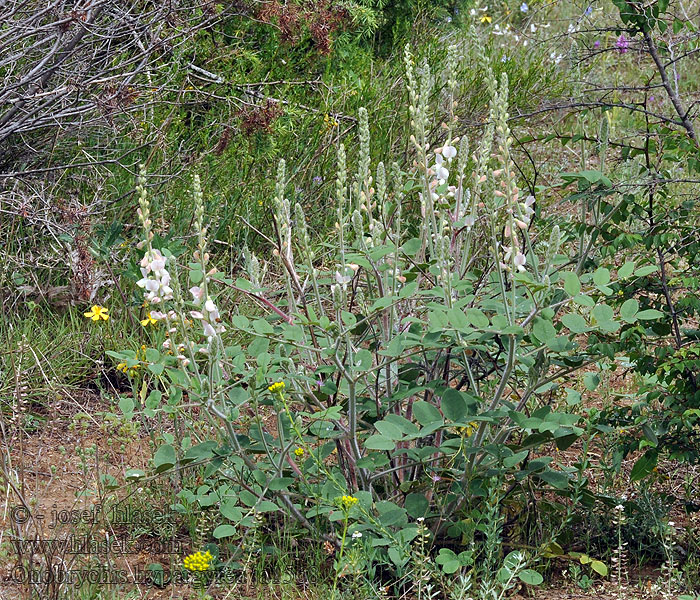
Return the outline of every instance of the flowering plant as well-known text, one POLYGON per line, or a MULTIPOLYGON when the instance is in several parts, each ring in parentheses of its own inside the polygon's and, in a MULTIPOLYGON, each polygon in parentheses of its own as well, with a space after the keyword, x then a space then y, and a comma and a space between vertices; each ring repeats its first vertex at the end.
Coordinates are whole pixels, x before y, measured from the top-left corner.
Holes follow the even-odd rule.
MULTIPOLYGON (((453 135, 453 68, 447 67, 445 138, 435 147, 429 139, 433 80, 427 63, 418 68, 407 49, 406 61, 413 165, 371 166, 368 114, 360 109, 358 169, 349 177, 344 147, 340 145, 335 189, 336 223, 331 264, 318 262, 301 205, 292 206, 286 198, 285 162, 280 163, 274 204, 275 258, 283 274, 284 301, 273 305, 265 288, 262 261, 246 251, 247 278, 233 283, 209 266, 202 194, 197 177, 194 184, 195 224, 199 242, 188 271, 190 300, 182 290, 174 257, 151 247, 149 204, 143 183, 139 184, 140 214, 146 235, 141 285, 154 303, 170 305, 150 317, 166 322, 173 356, 154 351, 149 369, 164 383, 171 408, 185 392, 190 403, 200 403, 208 415, 222 424, 222 437, 185 448, 166 444, 153 457, 157 472, 195 461, 213 460, 210 476, 221 469, 227 479, 219 494, 222 523, 214 537, 227 538, 254 522, 255 513, 280 510, 337 544, 338 537, 326 533, 325 523, 343 523, 342 533, 363 533, 397 569, 406 564, 408 544, 419 534, 415 519, 423 519, 435 536, 464 534, 461 514, 483 498, 494 476, 510 480, 513 493, 524 490, 526 480, 576 498, 585 482, 546 453, 545 448, 567 449, 584 431, 577 416, 551 408, 551 400, 575 372, 599 358, 579 343, 582 335, 604 337, 620 328, 612 308, 593 299, 610 281, 610 273, 584 274, 582 268, 571 269, 556 226, 546 235, 536 230, 536 199, 519 189, 511 159, 511 136, 508 124, 508 81, 488 78, 491 97, 490 119, 472 157, 467 139, 453 135), (236 289, 261 305, 263 314, 232 314, 225 327, 213 295, 216 284, 236 289), (227 328, 244 342, 228 346, 227 328), (244 409, 254 417, 242 419, 244 409)), ((519 555, 517 570, 528 563, 527 557, 519 555)))

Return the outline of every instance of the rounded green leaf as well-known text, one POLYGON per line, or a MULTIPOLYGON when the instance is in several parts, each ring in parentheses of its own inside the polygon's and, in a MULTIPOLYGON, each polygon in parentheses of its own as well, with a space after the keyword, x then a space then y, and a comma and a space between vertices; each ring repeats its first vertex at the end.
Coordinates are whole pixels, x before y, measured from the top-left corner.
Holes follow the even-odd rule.
POLYGON ((213 536, 218 539, 226 537, 230 537, 236 533, 236 528, 233 526, 228 524, 224 524, 218 526, 213 532, 213 536))
POLYGON ((581 284, 578 277, 576 273, 572 272, 565 272, 563 275, 564 284, 564 288, 567 293, 571 296, 577 296, 580 292, 581 288, 581 284))
POLYGON ((593 275, 593 279, 594 283, 598 286, 603 286, 607 285, 610 281, 610 271, 604 267, 600 267, 595 271, 593 275))
POLYGON ((155 473, 160 473, 173 467, 176 462, 176 456, 175 449, 170 444, 164 444, 159 447, 154 456, 155 473))
POLYGON ((413 413, 416 419, 420 424, 425 425, 442 422, 442 416, 438 409, 433 405, 425 401, 420 400, 415 402, 413 405, 413 413))
POLYGON ((460 421, 467 415, 468 409, 466 401, 461 392, 452 388, 448 388, 442 395, 441 406, 444 416, 454 422, 460 421))
POLYGON ((241 520, 242 516, 242 511, 237 505, 237 500, 230 498, 228 498, 220 504, 220 511, 223 516, 231 521, 237 522, 241 520))
POLYGON ((606 565, 602 562, 598 560, 592 560, 590 564, 591 567, 595 572, 604 577, 608 575, 608 569, 606 565))
POLYGON ((641 320, 652 320, 660 318, 664 316, 662 312, 654 309, 647 309, 641 311, 637 313, 636 317, 641 320))
POLYGON ((484 313, 480 310, 476 308, 470 308, 466 310, 466 314, 467 318, 472 325, 477 328, 484 329, 489 326, 489 320, 484 313))
POLYGON ((518 578, 519 577, 521 581, 529 585, 539 585, 543 583, 543 579, 542 575, 535 571, 531 569, 525 569, 518 573, 518 578))
POLYGON ((416 518, 425 517, 429 507, 428 501, 424 495, 419 493, 409 493, 406 497, 404 505, 409 516, 416 518))
POLYGON ((387 438, 382 435, 372 435, 365 440, 364 444, 367 449, 374 450, 379 450, 390 451, 395 449, 395 444, 392 440, 387 438))
POLYGON ((562 316, 561 321, 568 329, 574 333, 583 333, 588 330, 588 327, 585 319, 580 315, 573 313, 569 313, 562 316))
POLYGON ((400 427, 393 423, 386 421, 382 420, 375 423, 375 428, 386 438, 390 440, 399 440, 403 437, 403 433, 400 427))
POLYGON ((620 308, 620 315, 622 319, 628 322, 634 322, 637 318, 636 316, 639 310, 639 302, 635 299, 632 298, 625 301, 620 308))

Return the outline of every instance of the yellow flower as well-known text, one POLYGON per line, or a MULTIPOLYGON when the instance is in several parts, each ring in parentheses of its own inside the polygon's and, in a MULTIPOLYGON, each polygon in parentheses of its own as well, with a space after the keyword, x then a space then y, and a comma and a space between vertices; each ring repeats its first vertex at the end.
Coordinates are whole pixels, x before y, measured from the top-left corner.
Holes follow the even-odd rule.
POLYGON ((97 305, 92 305, 90 312, 84 313, 84 316, 91 319, 93 321, 98 321, 101 319, 107 321, 109 318, 108 310, 101 306, 97 305))
POLYGON ((466 437, 471 437, 474 432, 478 427, 478 422, 471 422, 466 426, 457 428, 460 434, 466 437))
POLYGON ((137 369, 139 369, 141 365, 137 364, 132 366, 129 366, 124 362, 117 364, 117 370, 120 371, 129 377, 134 377, 137 373, 137 369))
POLYGON ((152 319, 151 312, 149 311, 146 316, 146 318, 140 321, 141 325, 145 327, 151 324, 156 324, 157 320, 153 318, 152 319))
POLYGON ((304 454, 304 449, 300 447, 299 447, 294 450, 295 457, 302 457, 304 454))
POLYGON ((490 24, 492 21, 492 17, 488 15, 483 15, 480 19, 481 23, 486 23, 490 24))
POLYGON ((204 553, 200 551, 186 556, 183 560, 183 564, 185 568, 191 571, 205 571, 209 569, 214 556, 208 550, 204 553))
POLYGON ((268 389, 271 393, 276 394, 281 394, 285 388, 286 387, 284 383, 285 382, 280 381, 272 384, 268 387, 268 389))
POLYGON ((348 495, 343 495, 341 498, 341 503, 345 509, 349 509, 351 508, 359 502, 358 498, 348 495))

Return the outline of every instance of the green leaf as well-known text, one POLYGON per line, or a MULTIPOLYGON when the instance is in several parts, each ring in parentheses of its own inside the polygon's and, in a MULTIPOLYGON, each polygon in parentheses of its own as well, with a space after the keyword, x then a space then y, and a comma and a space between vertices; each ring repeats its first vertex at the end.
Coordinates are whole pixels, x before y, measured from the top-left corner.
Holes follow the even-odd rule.
POLYGON ((261 513, 268 512, 274 512, 279 510, 279 507, 275 503, 268 500, 263 500, 256 506, 256 510, 261 513))
POLYGON ((355 368, 360 371, 368 371, 372 369, 373 363, 373 358, 372 353, 368 350, 363 348, 356 353, 354 357, 355 364, 355 368))
POLYGON ((125 480, 130 481, 137 480, 146 476, 146 474, 143 470, 139 469, 128 469, 125 473, 125 480))
POLYGON ((637 269, 634 273, 636 277, 642 277, 648 275, 657 271, 657 267, 654 265, 647 265, 637 269))
POLYGON ((632 323, 637 320, 636 316, 639 310, 639 304, 637 300, 632 298, 625 301, 620 308, 620 314, 621 318, 627 322, 632 323))
POLYGON ((529 452, 528 450, 523 450, 519 452, 507 457, 503 459, 503 464, 505 468, 510 468, 518 464, 524 460, 527 456, 529 452))
POLYGON ((235 535, 237 529, 233 526, 228 524, 222 524, 215 528, 213 532, 213 536, 217 539, 228 537, 235 535))
POLYGON ((410 493, 405 497, 404 505, 409 516, 416 518, 425 517, 428 511, 429 503, 425 496, 419 493, 410 493))
POLYGON ((133 416, 134 402, 133 398, 127 397, 121 397, 118 404, 120 409, 124 415, 130 418, 133 416))
POLYGON ((618 270, 617 274, 619 279, 625 279, 632 275, 635 265, 634 261, 628 261, 618 270))
POLYGON ((600 379, 597 373, 586 373, 583 380, 585 387, 590 391, 594 391, 598 386, 600 382, 600 379))
POLYGON ((580 315, 573 313, 569 313, 562 316, 561 321, 568 329, 574 333, 582 333, 588 331, 588 327, 585 319, 580 315))
POLYGON ((577 304, 581 306, 588 307, 593 307, 595 304, 594 300, 590 296, 583 294, 579 294, 572 299, 577 304))
POLYGON ((480 329, 484 329, 489 327, 489 320, 484 313, 480 310, 476 308, 470 308, 466 310, 466 315, 470 323, 475 327, 480 329))
POLYGON ((442 416, 437 408, 433 405, 420 399, 413 404, 413 413, 417 421, 422 425, 427 425, 443 421, 442 416))
POLYGON ((567 293, 571 296, 577 296, 580 292, 581 288, 581 284, 579 279, 576 273, 570 271, 563 274, 564 284, 564 288, 567 293))
POLYGON ((525 569, 517 574, 521 581, 529 585, 540 585, 543 581, 543 576, 536 571, 529 569, 525 569))
POLYGON ((551 469, 547 469, 537 475, 544 481, 557 489, 564 490, 568 487, 569 482, 569 478, 567 474, 560 471, 556 471, 551 469))
POLYGON ((537 339, 544 343, 551 339, 555 338, 557 333, 556 330, 551 322, 541 318, 537 318, 534 323, 532 330, 537 339))
POLYGON ((281 477, 272 479, 269 483, 268 488, 273 491, 277 491, 285 489, 291 485, 294 481, 294 478, 290 477, 281 477))
POLYGON ((592 315, 598 323, 612 320, 614 316, 614 312, 612 308, 606 304, 602 303, 595 306, 591 312, 592 315))
POLYGON ((164 444, 159 447, 154 456, 155 473, 160 473, 173 467, 176 462, 176 456, 175 449, 170 444, 164 444))
POLYGON ((663 317, 664 315, 662 312, 654 309, 647 309, 641 311, 636 314, 636 317, 641 320, 654 320, 663 317))
POLYGON ((608 569, 606 565, 602 562, 598 560, 592 560, 590 564, 592 570, 593 570, 600 575, 604 577, 608 576, 608 569))
POLYGON ((594 272, 593 277, 593 282, 598 286, 603 286, 607 285, 610 281, 610 271, 604 267, 600 267, 594 272))
POLYGON ((269 322, 263 319, 256 319, 252 324, 253 328, 255 332, 261 335, 269 335, 274 333, 274 329, 269 322))
POLYGON ((457 422, 462 420, 467 415, 468 411, 467 403, 461 392, 452 388, 448 388, 442 395, 441 406, 442 411, 446 418, 452 421, 457 422))
POLYGON ((379 450, 390 451, 395 449, 395 442, 381 435, 376 434, 370 436, 365 440, 364 444, 367 449, 374 450, 379 450))
POLYGON ((658 451, 654 449, 650 449, 641 457, 637 460, 632 469, 630 476, 630 480, 633 482, 639 481, 645 478, 653 471, 657 464, 658 458, 658 451))
POLYGON ((464 312, 458 308, 452 308, 447 311, 447 317, 450 324, 454 329, 461 330, 467 330, 470 324, 468 319, 464 312))
POLYGON ((164 365, 160 364, 149 364, 148 366, 148 370, 152 372, 154 375, 159 376, 163 373, 164 369, 164 365))
POLYGON ((237 505, 237 500, 230 498, 226 498, 220 505, 219 509, 221 514, 226 518, 231 521, 236 522, 240 521, 242 517, 242 513, 241 509, 237 505))
POLYGON ((404 253, 409 256, 413 256, 420 250, 421 246, 421 240, 418 238, 412 238, 403 244, 401 248, 404 253))
POLYGON ((386 421, 382 420, 375 423, 375 427, 382 435, 390 440, 400 440, 403 436, 403 432, 399 426, 393 423, 386 421))

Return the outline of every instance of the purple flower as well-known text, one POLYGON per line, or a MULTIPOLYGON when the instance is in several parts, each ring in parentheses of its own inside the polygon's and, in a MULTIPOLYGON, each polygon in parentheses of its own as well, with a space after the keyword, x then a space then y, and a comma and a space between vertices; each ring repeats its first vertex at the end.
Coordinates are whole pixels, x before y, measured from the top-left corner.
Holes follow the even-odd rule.
POLYGON ((320 185, 323 181, 323 178, 320 176, 315 176, 313 179, 313 183, 316 185, 320 185))
POLYGON ((595 40, 594 45, 593 45, 595 49, 596 49, 600 48, 601 42, 599 40, 595 40))
POLYGON ((590 16, 591 15, 593 10, 592 5, 589 5, 584 12, 584 13, 586 16, 590 16))
POLYGON ((629 41, 623 33, 619 37, 616 42, 616 46, 620 54, 623 54, 627 52, 629 48, 629 41))

